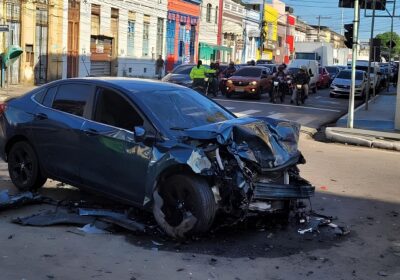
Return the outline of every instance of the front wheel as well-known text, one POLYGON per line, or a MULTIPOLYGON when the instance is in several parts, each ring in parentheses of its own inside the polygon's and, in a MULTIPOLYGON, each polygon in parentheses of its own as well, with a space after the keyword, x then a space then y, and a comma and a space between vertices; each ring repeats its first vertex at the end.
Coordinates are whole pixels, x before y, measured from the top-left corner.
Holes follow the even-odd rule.
POLYGON ((168 179, 164 184, 156 189, 154 193, 154 198, 153 213, 156 220, 160 227, 170 236, 176 238, 183 238, 190 234, 207 232, 212 224, 216 213, 217 207, 213 193, 207 182, 204 178, 182 175, 174 175, 168 179))
POLYGON ((18 142, 13 145, 8 155, 8 168, 10 177, 14 185, 21 191, 34 191, 38 189, 44 185, 47 179, 43 176, 40 171, 39 162, 35 152, 32 147, 28 142, 18 142))

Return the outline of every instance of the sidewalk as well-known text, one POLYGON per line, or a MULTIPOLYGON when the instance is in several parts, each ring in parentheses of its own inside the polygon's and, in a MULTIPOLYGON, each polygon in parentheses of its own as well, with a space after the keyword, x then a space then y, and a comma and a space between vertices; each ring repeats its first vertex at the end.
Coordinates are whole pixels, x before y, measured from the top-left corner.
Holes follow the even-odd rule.
POLYGON ((394 125, 396 102, 396 93, 395 88, 391 88, 388 94, 385 90, 379 95, 369 101, 369 107, 367 112, 365 109, 365 104, 362 105, 355 110, 354 119, 354 128, 352 129, 346 127, 348 118, 347 114, 338 120, 335 127, 326 127, 325 134, 328 139, 336 142, 353 144, 357 145, 387 149, 400 151, 400 131, 394 129, 394 125))
POLYGON ((20 96, 21 95, 35 88, 37 86, 28 85, 30 86, 24 85, 12 85, 8 87, 10 88, 0 88, 0 102, 4 101, 5 100, 10 97, 20 96))

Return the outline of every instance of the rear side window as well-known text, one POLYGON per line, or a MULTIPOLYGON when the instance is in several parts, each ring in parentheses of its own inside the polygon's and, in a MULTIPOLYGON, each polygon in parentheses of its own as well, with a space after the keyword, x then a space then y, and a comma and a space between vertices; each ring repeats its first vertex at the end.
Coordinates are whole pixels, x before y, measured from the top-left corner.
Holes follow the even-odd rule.
POLYGON ((57 90, 57 87, 52 87, 48 89, 46 94, 43 100, 42 104, 47 107, 51 107, 53 100, 57 90))
POLYGON ((35 93, 33 97, 35 101, 39 102, 37 103, 42 103, 45 95, 46 93, 46 89, 42 89, 40 90, 36 93, 35 93))
POLYGON ((63 85, 59 85, 57 93, 52 104, 52 108, 75 115, 79 116, 83 116, 86 106, 93 92, 93 87, 89 85, 83 84, 67 84, 63 85))

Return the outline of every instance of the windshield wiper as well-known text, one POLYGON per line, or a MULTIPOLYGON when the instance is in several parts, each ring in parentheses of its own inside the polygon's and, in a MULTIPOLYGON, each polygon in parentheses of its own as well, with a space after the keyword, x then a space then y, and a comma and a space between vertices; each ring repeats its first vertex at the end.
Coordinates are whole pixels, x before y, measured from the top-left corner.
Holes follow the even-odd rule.
POLYGON ((189 128, 179 127, 171 127, 168 129, 173 130, 179 131, 183 131, 189 128))

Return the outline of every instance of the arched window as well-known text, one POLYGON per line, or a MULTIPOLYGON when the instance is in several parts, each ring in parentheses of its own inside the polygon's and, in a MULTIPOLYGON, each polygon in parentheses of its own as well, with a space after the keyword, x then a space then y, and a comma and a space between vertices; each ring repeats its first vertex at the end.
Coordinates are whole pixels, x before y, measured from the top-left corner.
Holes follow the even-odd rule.
POLYGON ((206 16, 206 20, 207 22, 211 22, 211 12, 212 6, 209 2, 209 4, 207 4, 206 16))
POLYGON ((215 24, 219 23, 218 22, 218 6, 216 6, 215 11, 215 24))

